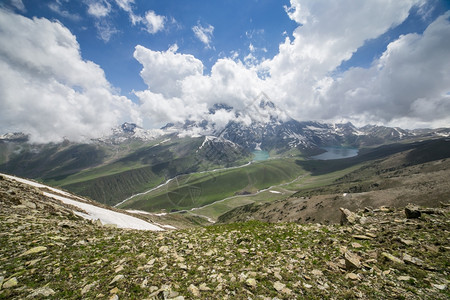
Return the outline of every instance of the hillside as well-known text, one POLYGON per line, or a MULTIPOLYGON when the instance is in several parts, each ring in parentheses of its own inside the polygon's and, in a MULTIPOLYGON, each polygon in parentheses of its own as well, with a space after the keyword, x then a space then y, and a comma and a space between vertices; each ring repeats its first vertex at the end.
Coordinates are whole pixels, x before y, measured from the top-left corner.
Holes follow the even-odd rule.
POLYGON ((358 213, 355 218, 359 223, 339 225, 281 223, 277 224, 262 223, 257 221, 162 232, 127 230, 111 227, 99 226, 74 215, 71 211, 44 197, 34 188, 19 184, 2 177, 0 181, 0 244, 0 299, 46 298, 57 299, 101 298, 118 299, 249 299, 291 299, 295 298, 316 299, 328 298, 333 299, 390 299, 394 298, 423 299, 448 299, 449 265, 449 208, 425 209, 419 218, 406 219, 405 209, 380 209, 358 213), (28 203, 38 203, 35 207, 28 203))
POLYGON ((345 207, 353 210, 379 206, 402 207, 410 203, 434 207, 440 206, 440 202, 447 202, 450 197, 450 184, 448 180, 450 176, 450 140, 440 139, 409 144, 391 145, 380 148, 375 151, 364 153, 354 158, 331 161, 304 161, 300 162, 305 169, 310 171, 312 175, 309 180, 313 183, 311 188, 306 182, 293 194, 278 201, 266 203, 251 203, 234 209, 217 218, 220 223, 240 222, 250 220, 258 220, 272 222, 319 222, 325 224, 339 222, 340 218, 339 207, 345 207), (330 172, 349 167, 353 165, 358 167, 352 171, 348 171, 343 175, 326 184, 314 184, 314 182, 320 182, 320 178, 329 176, 330 172))

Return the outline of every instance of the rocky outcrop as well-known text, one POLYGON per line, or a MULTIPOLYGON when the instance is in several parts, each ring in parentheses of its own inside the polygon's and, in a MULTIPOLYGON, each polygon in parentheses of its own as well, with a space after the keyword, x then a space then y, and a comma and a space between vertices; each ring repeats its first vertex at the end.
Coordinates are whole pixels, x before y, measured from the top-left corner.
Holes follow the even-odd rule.
POLYGON ((448 299, 448 267, 450 243, 447 237, 450 226, 448 206, 433 214, 422 214, 421 218, 407 219, 403 208, 378 208, 354 212, 360 218, 365 217, 367 221, 341 225, 247 222, 163 232, 140 231, 98 226, 73 214, 71 210, 45 197, 37 190, 0 178, 0 299, 52 298, 57 299, 272 299, 393 299, 397 298, 420 299, 448 299), (21 199, 34 203, 36 208, 22 204, 21 199))

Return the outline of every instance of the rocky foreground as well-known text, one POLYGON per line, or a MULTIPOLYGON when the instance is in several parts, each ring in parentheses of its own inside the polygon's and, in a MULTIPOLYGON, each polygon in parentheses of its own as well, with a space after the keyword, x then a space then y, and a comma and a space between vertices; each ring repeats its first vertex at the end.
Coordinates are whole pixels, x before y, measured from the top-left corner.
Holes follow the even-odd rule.
POLYGON ((165 232, 127 230, 101 226, 82 219, 55 200, 47 198, 38 190, 2 177, 0 183, 0 299, 44 298, 155 299, 340 299, 449 299, 450 224, 448 207, 430 209, 411 207, 406 209, 370 208, 354 213, 342 208, 342 225, 332 225, 284 223, 270 224, 257 221, 165 232))

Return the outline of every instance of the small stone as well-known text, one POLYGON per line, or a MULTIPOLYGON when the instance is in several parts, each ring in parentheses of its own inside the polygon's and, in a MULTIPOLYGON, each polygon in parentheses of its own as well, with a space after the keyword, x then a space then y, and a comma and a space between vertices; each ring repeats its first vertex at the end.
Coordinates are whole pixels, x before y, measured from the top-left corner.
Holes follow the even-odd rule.
POLYGON ((83 295, 89 292, 97 283, 98 282, 93 282, 93 283, 85 285, 81 291, 81 295, 83 295))
POLYGON ((409 276, 399 276, 398 279, 400 281, 408 281, 414 278, 411 277, 409 276))
POLYGON ((253 278, 248 278, 246 281, 246 285, 250 287, 255 288, 257 285, 257 283, 255 279, 253 278))
POLYGON ((303 283, 303 286, 308 289, 312 288, 313 286, 311 284, 303 283))
POLYGON ((353 273, 348 273, 346 276, 346 278, 353 280, 358 280, 359 278, 359 276, 357 274, 353 273))
POLYGON ((179 263, 178 266, 180 269, 187 270, 188 268, 186 264, 179 263))
POLYGON ((120 292, 120 290, 116 287, 110 290, 110 294, 116 294, 120 292))
POLYGON ((17 278, 15 277, 12 278, 7 281, 3 283, 2 288, 4 289, 11 288, 15 286, 17 286, 18 282, 17 278))
POLYGON ((361 268, 361 263, 358 255, 354 254, 349 251, 347 251, 344 255, 345 262, 345 266, 347 270, 357 269, 361 268))
POLYGON ((448 287, 447 286, 446 284, 437 285, 439 284, 432 284, 433 287, 439 290, 444 290, 448 287))
POLYGON ((352 235, 352 237, 358 240, 372 240, 373 238, 367 235, 352 235))
POLYGON ((381 206, 379 209, 379 211, 384 212, 392 212, 392 209, 386 206, 381 206))
POLYGON ((408 246, 413 245, 414 243, 414 241, 410 240, 408 240, 400 238, 399 241, 404 244, 408 246))
POLYGON ((323 276, 323 272, 322 271, 317 269, 313 269, 311 272, 311 274, 318 277, 323 276))
POLYGON ((286 286, 286 285, 278 281, 276 281, 273 285, 273 286, 275 289, 276 290, 279 292, 281 292, 286 286))
POLYGON ((342 225, 351 224, 351 225, 356 223, 359 218, 360 217, 356 214, 345 208, 340 208, 341 213, 341 217, 340 224, 342 225))
POLYGON ((41 246, 37 246, 39 247, 35 247, 28 250, 21 254, 20 256, 25 256, 31 254, 40 253, 38 252, 46 251, 47 249, 47 247, 41 246))
POLYGON ((27 207, 32 209, 36 209, 36 204, 32 202, 25 200, 21 200, 21 204, 26 206, 27 207))
POLYGON ((356 242, 352 242, 351 245, 352 247, 358 249, 364 247, 362 245, 356 242))
POLYGON ((123 279, 124 279, 124 275, 120 274, 118 276, 117 274, 109 284, 110 284, 110 285, 114 283, 123 279))
POLYGON ((115 269, 115 273, 117 273, 123 270, 124 269, 123 265, 121 265, 115 269))
POLYGON ((39 297, 48 297, 55 294, 55 291, 52 289, 48 287, 42 287, 37 289, 26 298, 39 297))
POLYGON ((419 207, 415 205, 411 204, 408 204, 405 208, 405 213, 407 218, 409 219, 418 218, 421 216, 421 212, 419 207))
POLYGON ((169 251, 169 247, 167 246, 162 246, 159 248, 159 252, 163 253, 167 253, 169 251))
POLYGON ((359 220, 359 223, 362 225, 364 225, 368 223, 368 219, 367 218, 363 216, 363 218, 362 216, 359 220))
POLYGON ((194 285, 192 284, 188 287, 188 291, 191 292, 194 297, 198 297, 200 296, 200 292, 198 288, 194 285))
POLYGON ((103 223, 99 220, 101 219, 96 219, 98 220, 93 221, 93 224, 99 227, 102 227, 103 225, 103 223))
POLYGON ((206 283, 202 283, 201 285, 200 283, 199 290, 202 291, 209 291, 211 290, 207 285, 206 283))
POLYGON ((423 266, 424 264, 424 262, 422 260, 415 257, 413 257, 405 253, 403 256, 403 261, 408 264, 412 264, 418 266, 423 266))
POLYGON ((109 299, 110 300, 119 300, 119 298, 117 294, 112 295, 109 299))
POLYGON ((395 263, 402 264, 404 264, 404 262, 400 259, 396 257, 391 254, 384 252, 382 252, 381 255, 385 257, 391 261, 395 263))

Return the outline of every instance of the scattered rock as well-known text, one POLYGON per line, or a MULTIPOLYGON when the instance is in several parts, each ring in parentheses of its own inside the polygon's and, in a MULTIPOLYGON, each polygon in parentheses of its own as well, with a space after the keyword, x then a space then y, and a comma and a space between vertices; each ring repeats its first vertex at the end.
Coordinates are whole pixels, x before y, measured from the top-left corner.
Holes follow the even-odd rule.
POLYGON ((5 282, 3 283, 2 288, 2 289, 6 289, 14 287, 18 285, 18 281, 16 277, 13 277, 11 278, 5 282))
POLYGON ((360 277, 356 274, 351 272, 352 273, 348 273, 346 276, 347 279, 356 280, 360 279, 358 278, 360 277))
POLYGON ((114 288, 110 290, 110 294, 116 294, 120 292, 120 290, 116 287, 114 287, 114 288))
POLYGON ((415 205, 411 204, 408 204, 405 208, 405 213, 407 218, 410 219, 417 218, 421 217, 421 212, 419 207, 415 205))
POLYGON ((400 281, 409 281, 413 279, 412 277, 408 276, 399 276, 397 279, 400 281))
POLYGON ((400 259, 394 256, 393 255, 386 252, 382 252, 381 255, 385 257, 391 261, 395 263, 402 264, 404 264, 404 262, 400 259))
POLYGON ((414 257, 411 256, 405 253, 403 256, 403 261, 408 264, 412 264, 418 266, 423 266, 424 264, 424 263, 421 259, 414 257))
POLYGON ((406 239, 399 238, 399 241, 405 245, 409 246, 414 244, 414 241, 410 240, 406 240, 406 239))
POLYGON ((361 264, 359 256, 349 251, 347 251, 344 255, 345 262, 345 266, 347 270, 350 270, 357 269, 361 268, 361 264))
POLYGON ((37 253, 44 251, 48 250, 47 249, 47 247, 41 246, 37 246, 39 247, 35 247, 28 250, 21 254, 20 256, 24 256, 37 253))
POLYGON ((55 294, 55 292, 54 290, 50 288, 45 286, 37 289, 31 294, 26 298, 41 297, 48 297, 55 294))
POLYGON ((357 240, 372 240, 373 238, 367 235, 352 235, 353 238, 357 240))
POLYGON ((257 285, 257 283, 255 279, 253 278, 248 278, 246 281, 246 285, 250 287, 255 288, 257 285))
POLYGON ((360 217, 356 214, 345 208, 340 208, 341 213, 341 217, 340 224, 343 225, 349 224, 351 225, 356 224, 359 218, 360 217))
POLYGON ((352 242, 351 245, 352 247, 358 249, 363 247, 360 243, 354 242, 352 242))
POLYGON ((276 290, 279 292, 281 292, 286 286, 286 285, 278 281, 276 281, 273 285, 273 286, 275 289, 276 290))
POLYGON ((308 289, 312 288, 313 286, 311 284, 303 283, 303 287, 307 288, 308 289))
POLYGON ((119 298, 117 294, 112 295, 109 299, 110 300, 119 300, 119 298))
POLYGON ((188 291, 195 297, 200 297, 200 293, 199 289, 194 285, 192 284, 188 287, 188 291))
POLYGON ((209 291, 211 290, 207 285, 206 283, 202 283, 201 285, 200 283, 199 290, 202 291, 209 291))
POLYGON ((124 279, 124 275, 120 274, 118 276, 117 274, 109 284, 110 284, 110 285, 123 279, 124 279))
POLYGON ((98 282, 93 282, 93 283, 85 285, 82 289, 81 291, 81 295, 83 295, 89 292, 97 283, 98 282))
POLYGON ((439 284, 441 285, 437 284, 432 284, 433 287, 437 289, 442 291, 446 289, 447 287, 447 285, 445 284, 439 284))
POLYGON ((311 274, 318 277, 323 276, 323 272, 322 271, 317 269, 313 269, 311 272, 311 274))

